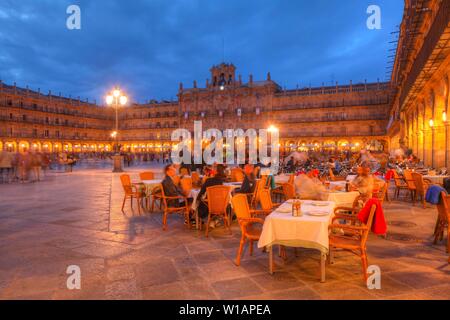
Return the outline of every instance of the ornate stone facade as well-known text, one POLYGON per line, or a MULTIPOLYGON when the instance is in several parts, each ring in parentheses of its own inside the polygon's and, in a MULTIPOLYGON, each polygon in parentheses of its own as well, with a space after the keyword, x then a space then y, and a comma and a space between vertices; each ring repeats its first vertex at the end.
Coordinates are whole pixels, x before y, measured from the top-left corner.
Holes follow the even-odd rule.
POLYGON ((449 105, 450 47, 450 0, 432 0, 428 1, 416 0, 405 0, 404 16, 400 29, 399 42, 391 81, 397 90, 393 103, 388 130, 391 141, 391 145, 395 148, 401 147, 408 148, 428 165, 436 168, 450 167, 449 118, 448 119, 449 105))

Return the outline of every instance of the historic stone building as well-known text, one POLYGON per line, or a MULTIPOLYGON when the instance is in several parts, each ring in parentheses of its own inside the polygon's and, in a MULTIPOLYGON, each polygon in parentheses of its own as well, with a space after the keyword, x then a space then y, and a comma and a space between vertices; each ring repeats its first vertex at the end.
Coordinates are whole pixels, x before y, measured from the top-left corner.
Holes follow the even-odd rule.
POLYGON ((428 165, 437 168, 450 167, 449 105, 450 49, 450 0, 406 0, 403 19, 400 28, 399 39, 391 82, 396 92, 393 102, 388 129, 388 133, 393 148, 404 147, 408 148, 428 165))
MULTIPOLYGON (((449 52, 449 0, 406 0, 404 12, 391 82, 362 83, 284 90, 267 74, 266 79, 255 80, 251 74, 244 81, 240 75, 236 76, 236 66, 224 63, 211 67, 209 76, 204 85, 198 85, 196 81, 188 88, 180 84, 176 101, 151 101, 146 104, 133 104, 121 110, 119 136, 123 149, 135 152, 157 152, 168 151, 175 142, 170 141, 172 131, 177 128, 185 128, 193 131, 194 120, 202 120, 203 128, 233 129, 266 128, 272 124, 280 129, 280 147, 282 152, 310 149, 354 149, 367 148, 382 150, 408 147, 428 164, 435 166, 450 166, 449 126, 448 119, 450 61, 449 52)), ((41 93, 0 83, 0 145, 13 149, 36 148, 44 150, 99 151, 108 151, 112 149, 111 133, 114 127, 113 109, 74 99, 41 93)))

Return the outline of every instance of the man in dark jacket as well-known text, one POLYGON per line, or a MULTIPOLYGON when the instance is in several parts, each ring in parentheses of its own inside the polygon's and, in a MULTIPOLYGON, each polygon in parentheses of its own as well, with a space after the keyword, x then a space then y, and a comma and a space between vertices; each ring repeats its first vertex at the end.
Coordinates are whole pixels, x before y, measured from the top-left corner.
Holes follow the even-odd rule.
MULTIPOLYGON (((177 172, 174 166, 172 165, 166 165, 164 169, 165 177, 162 182, 162 185, 164 189, 164 192, 165 196, 172 197, 180 196, 184 197, 184 195, 182 189, 174 183, 173 178, 176 174, 177 172)), ((185 202, 181 199, 172 199, 168 201, 168 206, 171 207, 181 207, 185 205, 185 202)))

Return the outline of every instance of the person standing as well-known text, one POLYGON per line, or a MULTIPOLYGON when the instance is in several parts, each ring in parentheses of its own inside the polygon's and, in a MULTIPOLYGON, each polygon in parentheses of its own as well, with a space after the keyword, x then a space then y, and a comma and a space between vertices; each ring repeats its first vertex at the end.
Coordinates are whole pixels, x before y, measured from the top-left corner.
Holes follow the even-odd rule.
POLYGON ((9 151, 5 150, 0 153, 0 173, 1 171, 2 182, 10 183, 10 178, 12 171, 13 155, 9 151))

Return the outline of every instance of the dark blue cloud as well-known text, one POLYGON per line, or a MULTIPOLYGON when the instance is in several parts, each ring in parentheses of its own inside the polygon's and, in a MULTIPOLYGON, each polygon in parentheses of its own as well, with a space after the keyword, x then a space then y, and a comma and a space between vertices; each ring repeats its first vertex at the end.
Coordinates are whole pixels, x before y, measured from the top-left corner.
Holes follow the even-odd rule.
POLYGON ((234 63, 245 81, 251 72, 255 79, 264 79, 268 70, 281 86, 291 88, 325 84, 330 85, 333 80, 341 83, 369 81, 384 80, 392 33, 401 20, 404 3, 400 0, 349 0, 345 1, 263 0, 131 0, 127 1, 99 0, 58 1, 50 0, 1 0, 0 5, 0 78, 9 83, 16 81, 20 85, 52 92, 92 99, 102 99, 106 91, 117 83, 122 86, 135 101, 142 102, 149 99, 168 99, 176 97, 179 81, 189 88, 196 79, 202 87, 209 76, 209 67, 222 61, 222 38, 225 42, 224 61, 234 63), (66 8, 71 4, 79 4, 82 16, 82 30, 67 30, 66 25, 66 8), (369 30, 366 26, 366 9, 371 3, 381 6, 382 30, 369 30))

